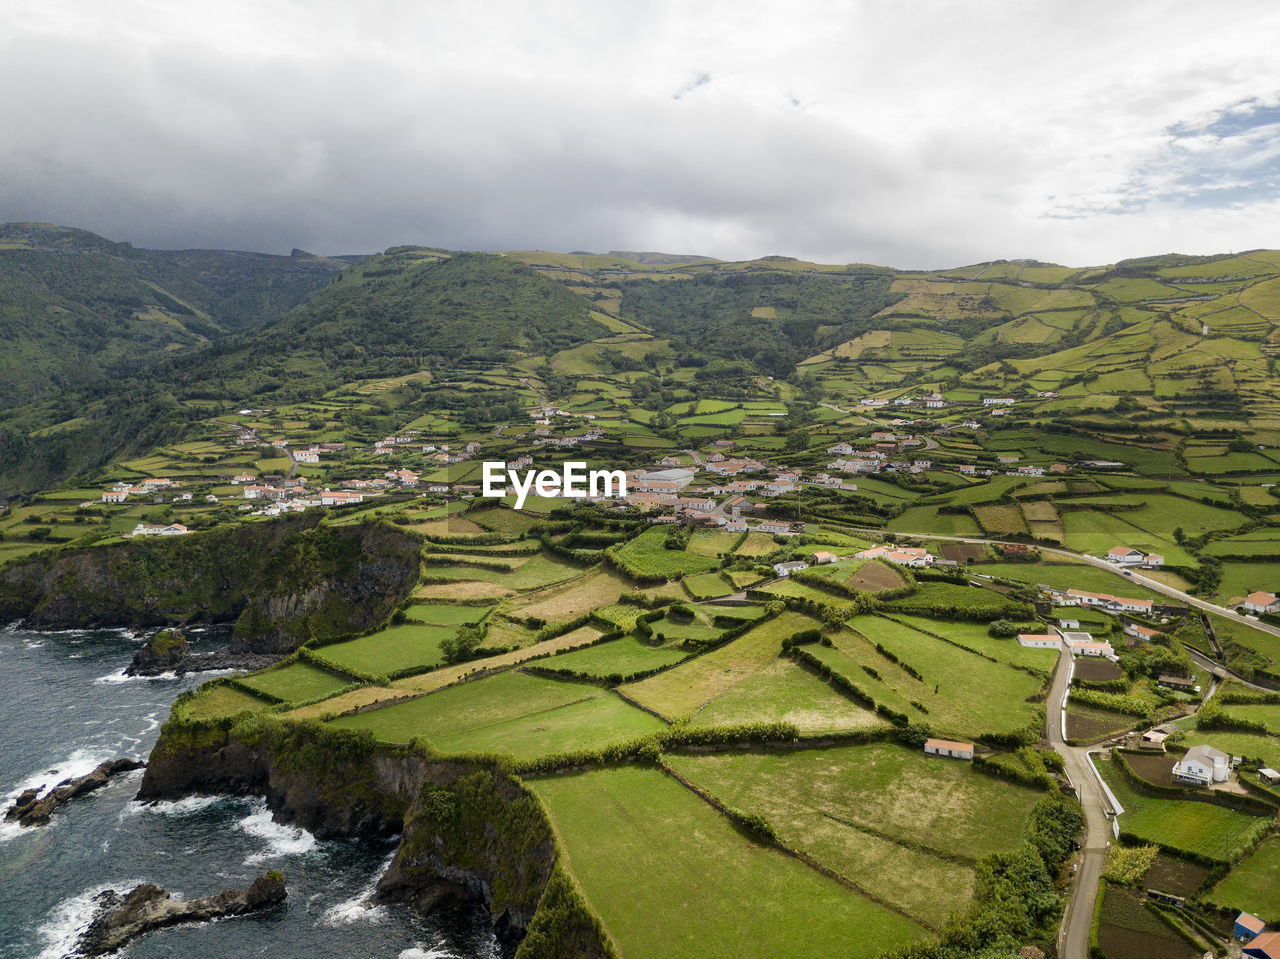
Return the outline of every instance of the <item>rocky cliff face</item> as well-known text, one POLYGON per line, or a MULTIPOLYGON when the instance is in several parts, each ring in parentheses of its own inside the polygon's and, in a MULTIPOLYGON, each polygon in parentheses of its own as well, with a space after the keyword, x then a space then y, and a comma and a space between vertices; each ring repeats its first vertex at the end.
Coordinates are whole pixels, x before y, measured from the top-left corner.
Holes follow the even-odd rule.
POLYGON ((160 538, 68 552, 58 550, 0 570, 0 621, 22 620, 28 627, 45 629, 126 627, 141 628, 199 622, 235 622, 233 650, 260 653, 286 653, 309 639, 366 631, 384 623, 409 594, 419 577, 418 544, 410 535, 388 525, 369 523, 340 527, 320 525, 318 515, 304 515, 267 523, 241 524, 182 537, 160 538))
POLYGON ((261 716, 228 729, 218 725, 167 723, 151 756, 138 799, 173 799, 193 793, 251 793, 263 795, 277 818, 304 826, 321 838, 402 834, 400 848, 378 887, 383 899, 409 902, 424 911, 449 898, 479 900, 489 908, 498 932, 507 942, 522 942, 517 959, 549 959, 560 955, 604 959, 614 955, 602 928, 556 866, 557 854, 550 826, 536 798, 505 772, 468 763, 428 757, 412 748, 378 746, 367 736, 310 723, 291 723, 261 716))

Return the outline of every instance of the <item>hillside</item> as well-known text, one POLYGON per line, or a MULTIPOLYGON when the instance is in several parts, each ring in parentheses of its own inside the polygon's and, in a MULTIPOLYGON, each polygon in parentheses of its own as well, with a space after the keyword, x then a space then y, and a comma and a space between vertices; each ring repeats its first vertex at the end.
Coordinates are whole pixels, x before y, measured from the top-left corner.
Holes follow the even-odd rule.
POLYGON ((288 257, 221 251, 147 251, 108 241, 89 232, 40 224, 0 224, 0 409, 72 389, 105 389, 118 376, 143 369, 160 358, 194 349, 235 331, 271 323, 344 268, 344 263, 303 255, 288 257))

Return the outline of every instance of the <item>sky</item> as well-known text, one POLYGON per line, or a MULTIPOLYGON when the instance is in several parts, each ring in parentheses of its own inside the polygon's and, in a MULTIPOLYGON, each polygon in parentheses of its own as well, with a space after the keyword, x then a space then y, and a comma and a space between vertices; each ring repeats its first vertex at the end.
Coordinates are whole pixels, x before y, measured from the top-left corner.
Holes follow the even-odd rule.
POLYGON ((213 247, 278 252, 367 253, 404 243, 477 250, 658 251, 741 259, 770 254, 921 269, 1025 257, 1082 267, 1166 252, 1219 253, 1280 245, 1280 3, 1064 0, 705 2, 350 0, 182 0, 0 0, 0 221, 50 221, 154 248, 213 247))

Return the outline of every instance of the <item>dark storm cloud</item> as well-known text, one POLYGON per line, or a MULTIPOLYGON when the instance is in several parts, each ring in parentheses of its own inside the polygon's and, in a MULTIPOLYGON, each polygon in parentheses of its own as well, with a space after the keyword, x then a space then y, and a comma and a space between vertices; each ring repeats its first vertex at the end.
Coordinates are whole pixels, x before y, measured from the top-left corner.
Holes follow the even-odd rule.
MULTIPOLYGON (((1248 192, 1249 164, 1238 164, 1229 210, 1179 202, 1179 186, 1195 173, 1196 138, 1169 132, 1207 128, 1241 102, 1273 106, 1280 79, 1262 23, 1277 18, 1270 6, 1239 7, 1240 21, 1189 5, 1161 21, 1144 5, 995 4, 958 11, 952 4, 809 4, 780 17, 772 6, 653 4, 632 5, 402 4, 153 4, 49 4, 13 15, 0 56, 0 219, 41 219, 82 226, 141 245, 366 252, 405 242, 478 249, 662 249, 734 257, 774 253, 909 266, 944 265, 1006 255, 1091 263, 1137 253, 1272 245, 1273 197, 1248 192)), ((1259 127, 1249 142, 1260 155, 1268 150, 1259 127)))

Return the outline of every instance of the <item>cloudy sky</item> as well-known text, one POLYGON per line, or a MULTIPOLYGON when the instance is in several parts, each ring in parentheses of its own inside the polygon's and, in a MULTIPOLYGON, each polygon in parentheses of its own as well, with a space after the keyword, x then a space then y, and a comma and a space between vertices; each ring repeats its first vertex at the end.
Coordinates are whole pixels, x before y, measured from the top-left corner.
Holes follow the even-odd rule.
POLYGON ((44 220, 79 226, 142 246, 369 252, 406 242, 460 249, 656 250, 736 258, 783 254, 824 260, 926 268, 1024 256, 1082 266, 1160 252, 1206 253, 1280 245, 1280 3, 849 0, 828 3, 438 0, 145 2, 118 0, 0 0, 0 220, 44 220))

